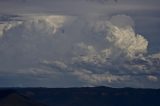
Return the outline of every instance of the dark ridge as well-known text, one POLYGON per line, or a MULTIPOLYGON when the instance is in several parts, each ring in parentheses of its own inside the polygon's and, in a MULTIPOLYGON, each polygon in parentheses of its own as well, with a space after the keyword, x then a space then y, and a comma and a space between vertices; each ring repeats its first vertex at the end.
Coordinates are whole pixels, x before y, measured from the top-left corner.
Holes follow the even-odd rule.
POLYGON ((1 104, 5 103, 3 102, 10 104, 6 106, 9 106, 20 106, 160 106, 160 100, 159 102, 160 94, 160 89, 151 89, 121 88, 113 88, 101 86, 99 87, 91 87, 71 88, 21 88, 6 88, 0 89, 0 106, 5 106, 1 104), (13 101, 17 101, 15 105, 13 101))
POLYGON ((0 89, 0 99, 2 99, 7 96, 11 94, 16 92, 16 90, 12 89, 0 89))

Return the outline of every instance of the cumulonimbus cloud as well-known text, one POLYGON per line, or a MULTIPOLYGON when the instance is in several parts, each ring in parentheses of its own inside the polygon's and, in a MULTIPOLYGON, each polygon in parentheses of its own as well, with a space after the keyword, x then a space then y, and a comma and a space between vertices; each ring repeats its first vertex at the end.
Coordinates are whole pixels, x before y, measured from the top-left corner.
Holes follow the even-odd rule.
MULTIPOLYGON (((5 31, 0 39, 0 64, 1 70, 5 71, 9 73, 16 73, 20 75, 28 74, 29 77, 33 73, 37 79, 41 79, 42 77, 41 73, 45 73, 50 76, 47 80, 53 81, 51 74, 54 76, 65 76, 64 78, 68 79, 72 78, 80 84, 89 85, 98 85, 98 84, 115 86, 113 85, 136 86, 141 85, 136 78, 139 77, 144 84, 143 86, 147 86, 152 85, 152 81, 157 82, 158 84, 159 77, 154 74, 159 72, 157 72, 158 66, 156 61, 159 61, 157 56, 148 56, 147 52, 148 42, 142 35, 137 34, 134 28, 134 22, 131 17, 124 15, 117 15, 105 20, 95 19, 79 18, 74 16, 70 17, 66 16, 23 16, 24 20, 6 29, 4 27, 1 29, 5 31), (151 83, 144 83, 149 80, 151 83), (152 68, 155 66, 156 64, 156 68, 152 68)), ((11 24, 5 24, 8 26, 11 24)))

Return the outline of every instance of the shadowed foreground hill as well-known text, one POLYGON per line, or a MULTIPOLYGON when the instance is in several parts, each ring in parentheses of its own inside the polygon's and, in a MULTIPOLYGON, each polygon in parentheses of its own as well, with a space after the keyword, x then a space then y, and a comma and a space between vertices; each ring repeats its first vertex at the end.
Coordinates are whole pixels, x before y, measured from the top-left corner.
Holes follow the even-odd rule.
POLYGON ((160 90, 148 89, 142 89, 122 88, 117 88, 97 87, 89 88, 85 87, 87 88, 20 88, 0 89, 0 106, 160 106, 160 90))
POLYGON ((1 90, 0 93, 0 106, 47 106, 40 103, 34 101, 22 95, 21 95, 15 91, 13 90, 1 90))

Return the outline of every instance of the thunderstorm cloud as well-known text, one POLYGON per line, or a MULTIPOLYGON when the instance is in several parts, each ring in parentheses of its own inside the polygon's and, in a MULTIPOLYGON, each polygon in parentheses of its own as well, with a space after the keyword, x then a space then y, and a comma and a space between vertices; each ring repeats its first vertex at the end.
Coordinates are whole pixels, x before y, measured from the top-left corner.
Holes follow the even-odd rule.
POLYGON ((160 74, 159 70, 160 68, 160 48, 158 48, 160 36, 159 35, 158 26, 160 22, 159 18, 156 14, 159 9, 157 4, 159 1, 155 0, 151 2, 148 0, 142 2, 138 1, 137 2, 129 0, 119 0, 116 2, 113 0, 84 0, 80 1, 76 0, 57 0, 49 1, 37 0, 33 1, 29 0, 0 0, 0 13, 1 11, 0 20, 0 86, 32 86, 55 87, 89 86, 95 86, 102 85, 114 87, 140 87, 159 88, 160 74), (146 20, 152 20, 149 22, 143 22, 146 20), (6 8, 6 6, 10 6, 10 8, 6 8), (139 11, 143 12, 140 15, 139 11))

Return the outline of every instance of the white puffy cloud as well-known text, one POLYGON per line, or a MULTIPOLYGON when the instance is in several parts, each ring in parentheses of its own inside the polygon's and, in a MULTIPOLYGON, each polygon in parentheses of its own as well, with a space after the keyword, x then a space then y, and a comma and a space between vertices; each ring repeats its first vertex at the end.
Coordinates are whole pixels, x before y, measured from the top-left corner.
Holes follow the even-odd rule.
MULTIPOLYGON (((143 36, 136 33, 134 29, 134 21, 128 16, 123 15, 119 15, 117 16, 113 16, 110 20, 104 21, 98 21, 91 24, 93 33, 98 36, 103 36, 106 41, 106 47, 105 47, 99 51, 97 50, 96 46, 84 44, 85 43, 81 43, 79 47, 81 55, 79 53, 74 65, 78 66, 75 68, 81 68, 79 69, 81 70, 73 72, 77 75, 82 79, 83 79, 95 84, 106 83, 104 84, 119 82, 121 83, 128 82, 132 79, 133 80, 135 80, 135 82, 131 84, 133 86, 140 85, 141 82, 137 82, 137 80, 133 78, 140 77, 143 83, 144 82, 145 82, 145 76, 156 74, 158 75, 158 71, 157 73, 158 68, 156 64, 160 61, 158 60, 157 55, 155 60, 150 59, 146 56, 148 47, 148 41, 143 36), (158 61, 156 62, 154 61, 156 60, 158 61), (88 71, 83 71, 86 70, 88 71)), ((146 86, 145 84, 143 85, 146 86)))
POLYGON ((147 77, 149 80, 153 81, 157 81, 159 79, 155 76, 151 76, 151 75, 147 77))
POLYGON ((94 85, 98 85, 105 84, 105 85, 109 83, 119 82, 123 81, 121 82, 128 80, 129 78, 129 76, 120 76, 111 74, 106 72, 106 73, 101 74, 97 74, 93 72, 90 70, 80 69, 82 70, 77 70, 72 73, 72 74, 77 76, 83 80, 87 81, 91 86, 91 84, 94 85))
POLYGON ((114 60, 117 61, 122 58, 123 60, 127 59, 133 59, 137 57, 142 57, 146 52, 147 54, 148 41, 141 35, 135 33, 134 28, 133 29, 134 24, 133 20, 128 16, 123 15, 119 15, 117 16, 113 16, 110 20, 102 21, 98 21, 91 24, 94 36, 104 37, 106 44, 106 46, 100 50, 100 52, 97 51, 97 48, 91 45, 86 45, 84 44, 79 46, 79 49, 83 49, 83 51, 87 51, 87 53, 83 53, 82 59, 91 60, 96 60, 101 59, 104 63, 107 58, 108 58, 114 61, 114 60))
POLYGON ((25 29, 29 30, 30 33, 34 31, 34 30, 41 33, 42 31, 42 30, 47 33, 51 33, 46 35, 48 35, 56 33, 57 29, 61 28, 65 23, 68 19, 68 17, 67 16, 51 15, 43 15, 45 16, 41 15, 34 15, 36 16, 32 15, 28 15, 23 18, 27 19, 23 22, 23 27, 24 25, 25 29))
POLYGON ((15 70, 16 69, 27 67, 33 64, 37 63, 42 60, 49 59, 56 56, 54 56, 54 55, 56 51, 55 48, 55 40, 54 38, 58 28, 62 27, 64 22, 68 19, 64 16, 25 16, 23 21, 19 22, 16 21, 12 23, 14 24, 8 23, 6 23, 6 27, 2 28, 3 32, 3 35, 0 40, 0 53, 1 59, 0 61, 1 65, 1 69, 9 70, 11 69, 15 70))
POLYGON ((114 16, 109 20, 111 21, 102 22, 98 23, 98 28, 96 25, 96 30, 99 34, 100 33, 106 34, 106 41, 109 46, 108 48, 112 49, 112 52, 113 58, 118 56, 118 57, 122 56, 125 57, 125 56, 130 58, 134 57, 133 58, 138 55, 140 55, 147 52, 148 42, 142 35, 136 34, 136 33, 133 28, 134 24, 133 20, 129 17, 124 15, 117 15, 119 16, 114 16))
MULTIPOLYGON (((111 44, 114 48, 114 45, 116 49, 122 50, 122 51, 126 56, 131 58, 136 56, 139 55, 140 55, 147 52, 148 41, 142 36, 138 34, 135 34, 135 33, 132 27, 130 26, 129 26, 126 28, 120 28, 115 26, 111 26, 110 33, 109 31, 110 35, 106 37, 109 42, 109 44, 111 44)), ((120 50, 119 52, 121 52, 120 50)))
POLYGON ((5 32, 6 32, 12 28, 14 29, 15 27, 19 27, 19 25, 23 24, 21 25, 25 26, 26 29, 30 30, 34 30, 35 28, 32 29, 32 27, 36 27, 36 30, 43 30, 46 28, 44 27, 49 28, 54 31, 52 32, 55 33, 57 29, 63 26, 63 24, 70 18, 68 18, 69 16, 52 15, 51 15, 25 15, 19 18, 21 19, 18 20, 13 21, 15 20, 13 20, 4 22, 1 24, 0 25, 0 29, 1 35, 5 34, 5 32))
POLYGON ((160 53, 155 53, 157 54, 153 54, 148 57, 155 59, 160 59, 160 53))
MULTIPOLYGON (((48 26, 54 29, 52 29, 54 34, 58 28, 62 27, 66 20, 67 20, 67 16, 60 16, 56 15, 52 15, 50 16, 34 16, 28 17, 30 21, 31 20, 36 23, 36 22, 39 23, 42 21, 43 22, 44 21, 47 25, 48 26)), ((45 29, 43 27, 39 25, 38 27, 40 27, 40 29, 45 29)))
POLYGON ((61 61, 56 61, 50 62, 52 61, 45 61, 45 60, 41 62, 42 65, 47 67, 51 67, 49 68, 55 69, 59 71, 63 70, 67 70, 68 68, 68 66, 64 63, 61 61))
POLYGON ((6 32, 13 27, 17 26, 17 25, 21 24, 21 21, 17 21, 19 22, 11 22, 1 23, 0 26, 0 36, 1 38, 4 34, 6 32))

